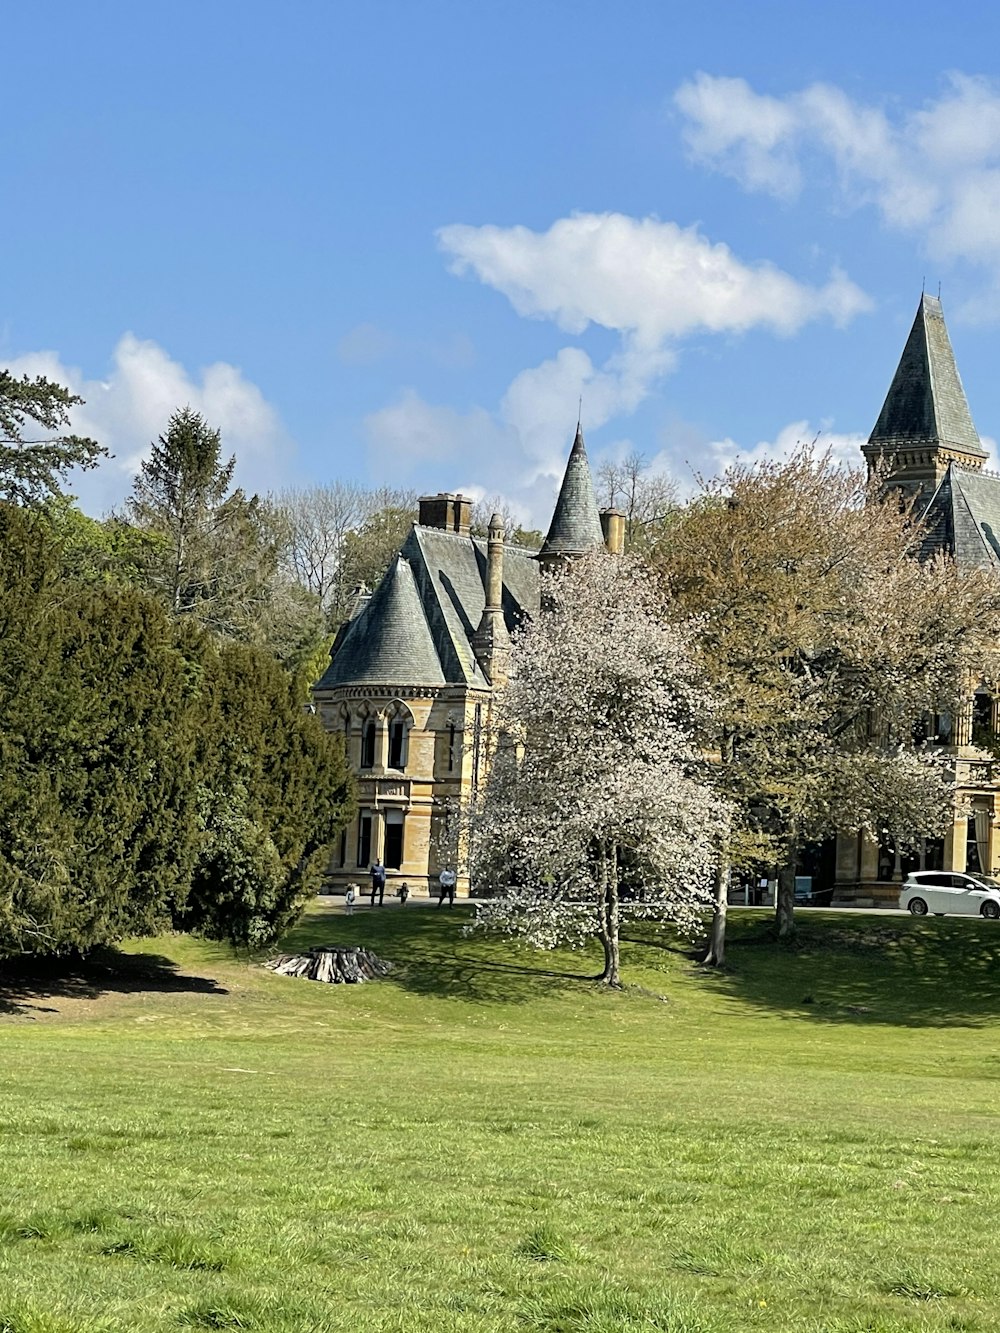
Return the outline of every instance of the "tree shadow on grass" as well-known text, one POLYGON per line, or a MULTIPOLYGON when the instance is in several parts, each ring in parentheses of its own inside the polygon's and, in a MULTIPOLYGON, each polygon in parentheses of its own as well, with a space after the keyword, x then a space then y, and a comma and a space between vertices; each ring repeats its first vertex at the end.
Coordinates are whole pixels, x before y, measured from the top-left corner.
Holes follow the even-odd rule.
POLYGON ((791 943, 777 942, 770 919, 735 918, 728 932, 726 968, 703 970, 704 984, 740 1004, 823 1023, 882 1024, 915 1027, 982 1027, 1000 1021, 1000 925, 986 920, 937 918, 917 921, 902 917, 861 917, 812 912, 798 914, 797 934, 791 943))
POLYGON ((177 971, 177 965, 168 958, 150 953, 127 954, 108 947, 94 950, 85 957, 17 958, 0 961, 0 1015, 32 1016, 37 1013, 57 1013, 60 1005, 44 1003, 51 1000, 94 1000, 107 993, 205 993, 223 995, 229 993, 212 978, 185 975, 177 971))
POLYGON ((384 982, 418 994, 460 999, 476 1004, 525 1004, 557 992, 594 986, 597 971, 583 971, 588 959, 562 951, 554 954, 530 949, 488 934, 465 935, 462 929, 472 921, 471 908, 405 907, 387 904, 381 908, 360 910, 349 916, 338 910, 313 909, 281 939, 281 952, 297 952, 316 945, 331 944, 366 947, 394 967, 384 982))

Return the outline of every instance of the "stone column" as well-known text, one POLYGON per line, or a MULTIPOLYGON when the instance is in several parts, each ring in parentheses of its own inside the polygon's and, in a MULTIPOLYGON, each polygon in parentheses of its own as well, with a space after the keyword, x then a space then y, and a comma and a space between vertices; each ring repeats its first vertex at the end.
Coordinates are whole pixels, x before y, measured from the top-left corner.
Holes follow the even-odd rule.
POLYGON ((867 834, 862 834, 860 852, 860 878, 862 882, 871 883, 876 881, 878 877, 878 856, 879 850, 877 841, 867 834))

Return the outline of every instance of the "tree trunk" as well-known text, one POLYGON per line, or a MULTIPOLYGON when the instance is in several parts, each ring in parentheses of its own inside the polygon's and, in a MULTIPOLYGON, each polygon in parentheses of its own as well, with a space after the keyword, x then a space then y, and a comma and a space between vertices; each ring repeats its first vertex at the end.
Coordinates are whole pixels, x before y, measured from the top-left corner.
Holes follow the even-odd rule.
POLYGON ((793 825, 790 829, 786 843, 784 863, 779 867, 776 898, 776 918, 777 934, 779 939, 791 938, 795 932, 794 910, 795 876, 799 846, 797 833, 793 825))
POLYGON ((612 988, 621 988, 620 971, 620 923, 618 893, 617 845, 613 843, 602 849, 603 912, 602 917, 603 923, 602 940, 605 956, 604 969, 599 979, 612 988))
POLYGON ((703 960, 704 965, 722 967, 725 956, 725 942, 728 896, 731 876, 731 866, 727 849, 721 849, 715 875, 713 915, 707 952, 703 960))

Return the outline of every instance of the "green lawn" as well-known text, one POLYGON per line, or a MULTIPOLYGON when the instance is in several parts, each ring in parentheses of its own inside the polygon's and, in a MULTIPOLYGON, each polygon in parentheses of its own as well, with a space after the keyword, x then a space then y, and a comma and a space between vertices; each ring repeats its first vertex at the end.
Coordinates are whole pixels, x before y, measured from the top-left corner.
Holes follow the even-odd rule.
POLYGON ((605 994, 586 980, 597 959, 573 953, 539 955, 460 934, 466 911, 393 907, 350 918, 316 908, 293 934, 293 942, 360 941, 401 965, 390 980, 351 988, 277 977, 218 948, 177 936, 133 945, 128 967, 33 984, 8 975, 1 990, 0 1333, 205 1329, 579 1333, 986 1330, 1000 1327, 1000 1117, 1000 927, 987 922, 803 915, 799 948, 777 949, 760 914, 734 913, 730 969, 721 976, 700 971, 667 934, 624 947, 625 994, 605 994))

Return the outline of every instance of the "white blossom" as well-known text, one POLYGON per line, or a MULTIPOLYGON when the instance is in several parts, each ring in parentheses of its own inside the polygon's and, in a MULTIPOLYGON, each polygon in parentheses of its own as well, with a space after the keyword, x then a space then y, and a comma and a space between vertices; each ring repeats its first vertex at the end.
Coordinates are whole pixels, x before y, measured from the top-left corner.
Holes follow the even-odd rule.
POLYGON ((540 947, 576 944, 596 935, 605 947, 605 980, 618 985, 618 923, 627 918, 670 919, 691 930, 699 923, 709 897, 716 835, 727 806, 699 777, 703 760, 693 740, 696 720, 711 711, 712 701, 695 675, 685 628, 669 621, 653 581, 638 560, 599 553, 580 558, 561 571, 543 576, 542 612, 514 636, 507 687, 497 693, 491 719, 493 759, 490 775, 469 810, 468 839, 474 887, 496 895, 480 906, 476 925, 506 931, 540 947))

